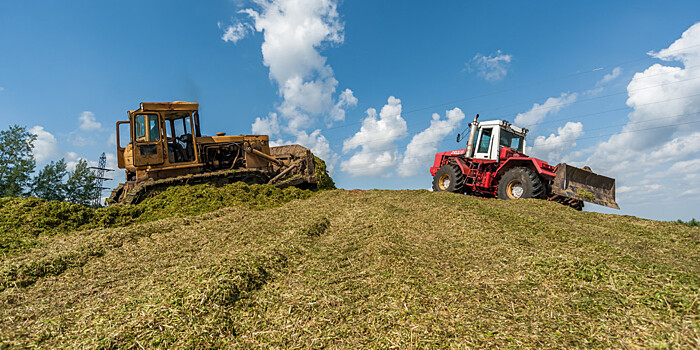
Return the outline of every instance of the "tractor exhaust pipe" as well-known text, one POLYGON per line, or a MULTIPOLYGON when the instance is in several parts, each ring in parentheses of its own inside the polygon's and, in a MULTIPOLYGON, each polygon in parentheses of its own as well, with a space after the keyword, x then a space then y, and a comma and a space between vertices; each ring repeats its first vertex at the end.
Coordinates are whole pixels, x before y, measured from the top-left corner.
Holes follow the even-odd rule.
POLYGON ((476 114, 473 121, 470 125, 470 131, 466 148, 465 155, 466 157, 471 158, 473 157, 474 147, 474 141, 478 124, 477 120, 480 114, 476 114))

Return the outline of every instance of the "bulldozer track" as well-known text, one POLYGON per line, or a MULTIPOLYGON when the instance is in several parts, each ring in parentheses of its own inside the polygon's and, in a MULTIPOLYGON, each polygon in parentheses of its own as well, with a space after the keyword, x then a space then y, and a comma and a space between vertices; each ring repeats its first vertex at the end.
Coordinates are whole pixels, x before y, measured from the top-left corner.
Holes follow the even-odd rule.
MULTIPOLYGON (((218 186, 236 182, 243 182, 249 184, 262 184, 267 183, 268 179, 264 172, 257 170, 241 169, 243 170, 228 170, 206 173, 185 175, 171 178, 156 180, 151 180, 132 185, 126 184, 121 184, 113 191, 108 200, 113 204, 137 204, 145 199, 173 186, 205 184, 206 183, 218 186)), ((293 178, 275 185, 282 188, 295 185, 287 183, 293 178)))

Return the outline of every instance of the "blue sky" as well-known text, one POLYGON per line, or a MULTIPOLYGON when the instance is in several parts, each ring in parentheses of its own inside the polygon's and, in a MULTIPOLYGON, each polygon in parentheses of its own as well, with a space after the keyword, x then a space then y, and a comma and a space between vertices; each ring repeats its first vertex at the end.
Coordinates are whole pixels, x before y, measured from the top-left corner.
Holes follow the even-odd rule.
POLYGON ((700 4, 696 1, 576 2, 530 2, 277 0, 260 2, 223 0, 219 1, 3 1, 0 5, 0 128, 23 124, 39 135, 36 152, 39 165, 63 157, 74 163, 80 157, 95 161, 105 151, 114 165, 114 124, 142 101, 200 101, 203 133, 266 133, 279 143, 301 142, 330 162, 337 185, 344 188, 430 188, 432 153, 465 147, 454 138, 478 112, 482 119, 508 119, 529 128, 530 153, 554 164, 565 161, 617 178, 620 212, 589 205, 586 209, 665 220, 700 218, 700 192, 695 185, 700 179, 700 95, 700 42, 700 4))

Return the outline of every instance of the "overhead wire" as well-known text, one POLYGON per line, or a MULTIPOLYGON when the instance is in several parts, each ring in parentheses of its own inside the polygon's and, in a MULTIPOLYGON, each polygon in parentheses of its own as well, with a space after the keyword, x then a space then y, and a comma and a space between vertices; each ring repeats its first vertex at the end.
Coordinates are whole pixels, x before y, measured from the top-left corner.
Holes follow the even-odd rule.
MULTIPOLYGON (((577 116, 560 119, 556 121, 569 120, 605 113, 611 112, 619 110, 624 110, 629 107, 623 107, 600 112, 595 112, 577 116)), ((676 100, 698 96, 700 96, 700 94, 695 94, 686 96, 658 101, 642 104, 640 106, 664 103, 676 100)), ((700 79, 700 76, 698 76, 693 78, 675 82, 671 82, 647 87, 630 91, 637 91, 655 87, 670 85, 670 84, 684 82, 690 80, 700 79)), ((373 144, 390 140, 394 140, 394 137, 389 137, 385 138, 379 138, 364 142, 363 144, 373 144)), ((538 125, 555 122, 553 121, 545 121, 531 124, 527 124, 527 126, 532 127, 538 125)), ((405 136, 414 136, 424 131, 416 131, 418 132, 409 133, 405 136)), ((499 116, 497 117, 490 117, 496 119, 500 119, 505 116, 499 116)), ((446 128, 437 128, 437 130, 442 130, 446 128)))
MULTIPOLYGON (((456 103, 495 95, 516 90, 527 88, 554 81, 570 78, 603 70, 609 67, 620 67, 635 62, 653 58, 653 57, 648 56, 640 58, 621 62, 622 63, 611 64, 606 67, 599 67, 592 69, 574 73, 566 74, 555 78, 538 81, 533 83, 525 84, 484 94, 471 96, 433 105, 414 109, 402 112, 403 115, 436 108, 456 103)), ((348 123, 338 126, 323 128, 318 130, 325 131, 339 129, 362 124, 361 120, 360 122, 348 123)), ((683 51, 700 46, 700 44, 685 47, 680 49, 665 51, 668 53, 683 51)), ((607 97, 621 94, 625 92, 603 96, 600 97, 607 97)), ((664 72, 653 76, 663 75, 671 72, 664 72)), ((698 67, 699 66, 691 66, 689 67, 685 67, 685 69, 698 67)), ((585 89, 578 92, 586 91, 585 89)))
MULTIPOLYGON (((579 140, 597 138, 616 135, 619 134, 625 134, 637 132, 644 131, 659 129, 670 127, 679 126, 697 123, 700 123, 700 120, 673 124, 634 130, 632 131, 624 131, 616 133, 606 134, 580 138, 558 142, 549 143, 551 144, 566 143, 579 140)), ((379 167, 376 165, 382 165, 382 167, 387 164, 394 164, 398 162, 402 161, 406 159, 425 159, 425 156, 403 157, 398 157, 398 154, 397 157, 391 161, 375 162, 367 166, 362 166, 365 168, 372 168, 379 167)), ((378 152, 364 152, 361 154, 367 154, 376 153, 378 152)), ((528 146, 531 150, 536 148, 536 146, 528 146)), ((398 150, 395 151, 398 153, 398 150)))

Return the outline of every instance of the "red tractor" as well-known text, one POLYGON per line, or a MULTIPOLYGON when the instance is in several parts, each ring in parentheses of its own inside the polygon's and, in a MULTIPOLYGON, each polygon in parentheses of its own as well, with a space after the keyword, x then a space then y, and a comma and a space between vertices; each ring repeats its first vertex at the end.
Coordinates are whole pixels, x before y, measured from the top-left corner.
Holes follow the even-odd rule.
POLYGON ((437 153, 434 164, 430 169, 433 179, 433 190, 500 198, 501 199, 538 198, 555 201, 582 210, 584 201, 619 209, 615 199, 615 180, 592 172, 587 166, 582 169, 563 163, 553 166, 542 160, 526 156, 525 148, 527 129, 516 127, 505 121, 490 121, 478 122, 478 113, 471 124, 466 149, 437 153))

